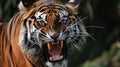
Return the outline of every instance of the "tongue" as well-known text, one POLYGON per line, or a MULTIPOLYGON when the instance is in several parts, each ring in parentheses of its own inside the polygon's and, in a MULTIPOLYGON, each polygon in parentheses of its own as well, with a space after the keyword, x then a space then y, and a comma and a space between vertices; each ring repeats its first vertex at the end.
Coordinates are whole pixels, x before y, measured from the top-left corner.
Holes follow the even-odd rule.
POLYGON ((50 55, 60 55, 62 50, 59 44, 52 44, 50 48, 51 48, 49 51, 50 55))
POLYGON ((62 47, 61 49, 60 44, 49 44, 49 48, 50 48, 48 51, 50 55, 51 55, 49 59, 51 61, 60 60, 64 57, 60 55, 62 51, 62 47))

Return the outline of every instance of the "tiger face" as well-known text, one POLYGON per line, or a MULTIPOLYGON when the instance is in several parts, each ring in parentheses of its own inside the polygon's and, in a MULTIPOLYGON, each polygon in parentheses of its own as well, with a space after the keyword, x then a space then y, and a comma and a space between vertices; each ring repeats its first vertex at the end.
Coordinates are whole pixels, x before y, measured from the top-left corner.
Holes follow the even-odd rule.
MULTIPOLYGON (((22 21, 23 23, 21 28, 19 40, 20 46, 23 52, 29 57, 31 57, 37 61, 38 60, 42 57, 44 57, 44 59, 46 62, 46 66, 51 67, 67 67, 67 60, 68 53, 74 52, 75 49, 80 49, 80 47, 85 41, 85 36, 87 36, 88 35, 81 20, 76 14, 76 6, 74 6, 68 3, 69 4, 63 5, 65 4, 61 4, 51 1, 38 1, 30 7, 28 8, 24 7, 24 5, 20 1, 19 8, 21 13, 24 14, 23 21, 22 21)), ((74 3, 72 2, 70 1, 70 3, 74 3)))

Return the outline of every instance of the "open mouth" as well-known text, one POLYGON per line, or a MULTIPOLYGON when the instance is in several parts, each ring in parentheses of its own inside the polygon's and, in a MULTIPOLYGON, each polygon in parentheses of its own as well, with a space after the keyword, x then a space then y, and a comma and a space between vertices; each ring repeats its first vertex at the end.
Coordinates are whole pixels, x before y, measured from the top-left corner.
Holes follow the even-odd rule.
POLYGON ((48 42, 47 45, 47 57, 49 61, 58 61, 63 59, 64 57, 64 48, 63 50, 64 44, 63 45, 64 41, 62 40, 55 42, 48 42))

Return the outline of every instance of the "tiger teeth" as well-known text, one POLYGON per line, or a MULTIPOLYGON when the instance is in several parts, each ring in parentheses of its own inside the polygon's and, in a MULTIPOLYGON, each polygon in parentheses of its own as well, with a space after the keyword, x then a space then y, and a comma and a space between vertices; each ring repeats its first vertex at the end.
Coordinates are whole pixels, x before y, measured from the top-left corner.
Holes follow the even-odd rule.
POLYGON ((63 55, 59 55, 57 56, 53 56, 49 58, 51 62, 52 61, 59 60, 63 59, 63 55))
POLYGON ((49 58, 51 62, 52 61, 55 60, 51 57, 49 58))
POLYGON ((52 43, 48 43, 47 45, 49 50, 51 50, 51 46, 50 48, 51 44, 52 43))
POLYGON ((48 50, 51 50, 51 45, 55 44, 59 44, 62 49, 63 47, 63 40, 55 42, 48 42, 47 44, 48 50))
POLYGON ((60 41, 61 48, 63 48, 63 41, 64 40, 60 41))
POLYGON ((62 58, 63 60, 63 55, 61 56, 59 56, 60 61, 62 58))

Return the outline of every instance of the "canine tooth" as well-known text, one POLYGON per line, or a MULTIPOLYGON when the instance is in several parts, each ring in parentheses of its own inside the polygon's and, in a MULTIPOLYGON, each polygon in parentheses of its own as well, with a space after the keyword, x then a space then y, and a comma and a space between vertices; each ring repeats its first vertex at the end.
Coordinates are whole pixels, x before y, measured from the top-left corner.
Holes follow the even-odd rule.
POLYGON ((49 50, 51 50, 50 46, 52 45, 49 43, 47 45, 49 50))
POLYGON ((61 47, 62 49, 63 47, 63 41, 60 41, 61 47))
POLYGON ((59 60, 63 59, 63 55, 61 56, 59 56, 59 60))
POLYGON ((51 62, 52 61, 55 60, 51 57, 49 58, 51 62))

